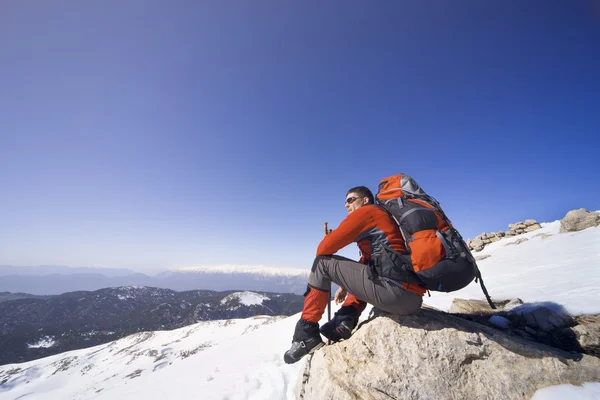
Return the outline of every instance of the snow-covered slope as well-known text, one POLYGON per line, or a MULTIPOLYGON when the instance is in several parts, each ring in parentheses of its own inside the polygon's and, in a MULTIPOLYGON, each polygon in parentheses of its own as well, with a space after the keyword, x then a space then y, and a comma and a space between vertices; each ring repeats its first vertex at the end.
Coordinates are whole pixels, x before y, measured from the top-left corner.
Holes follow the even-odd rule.
MULTIPOLYGON (((213 355, 199 358, 198 356, 214 347, 219 348, 226 347, 230 342, 243 340, 244 336, 262 326, 274 323, 284 317, 258 316, 246 319, 207 321, 171 331, 143 332, 106 344, 86 349, 73 351, 26 363, 0 366, 0 399, 91 399, 107 391, 109 398, 124 398, 124 392, 135 380, 149 378, 154 379, 158 376, 157 372, 168 367, 173 368, 178 364, 186 365, 185 361, 192 358, 207 364, 214 364, 213 355)), ((187 379, 194 380, 196 367, 189 369, 185 368, 187 379)), ((206 379, 210 379, 210 375, 202 375, 206 379)), ((137 398, 136 394, 128 398, 137 398)))
MULTIPOLYGON (((202 323, 175 331, 140 334, 110 344, 51 357, 24 364, 0 366, 0 399, 130 399, 161 400, 167 398, 180 399, 293 399, 299 371, 304 361, 291 365, 283 364, 282 355, 289 347, 293 330, 299 315, 277 321, 254 319, 202 323)), ((518 297, 527 302, 557 302, 575 313, 600 313, 600 296, 596 290, 600 285, 600 228, 591 228, 581 232, 558 234, 559 222, 544 224, 541 230, 490 244, 480 254, 492 255, 479 263, 489 292, 495 300, 518 297), (530 239, 518 245, 504 245, 522 238, 530 239)), ((540 390, 536 395, 535 400, 563 398, 597 399, 600 392, 600 382, 577 388, 568 385, 540 390)), ((473 283, 461 291, 448 294, 434 293, 424 302, 446 310, 454 297, 484 299, 478 284, 473 283)))

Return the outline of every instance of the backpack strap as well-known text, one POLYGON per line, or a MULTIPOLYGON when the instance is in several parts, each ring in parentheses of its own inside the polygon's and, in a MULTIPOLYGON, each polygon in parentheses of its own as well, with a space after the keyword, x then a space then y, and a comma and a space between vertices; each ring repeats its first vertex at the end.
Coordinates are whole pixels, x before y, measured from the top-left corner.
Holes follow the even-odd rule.
POLYGON ((480 285, 483 292, 491 308, 495 310, 497 308, 492 301, 489 295, 485 286, 480 272, 479 269, 475 263, 475 265, 477 273, 475 280, 477 284, 477 280, 479 280, 480 285))

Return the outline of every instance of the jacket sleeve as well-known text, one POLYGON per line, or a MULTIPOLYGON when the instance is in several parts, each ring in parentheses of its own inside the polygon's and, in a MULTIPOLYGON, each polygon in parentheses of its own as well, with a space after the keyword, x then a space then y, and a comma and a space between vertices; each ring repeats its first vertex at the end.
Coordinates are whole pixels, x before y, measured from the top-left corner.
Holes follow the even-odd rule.
POLYGON ((368 228, 368 222, 371 220, 365 206, 357 210, 348 215, 340 224, 340 225, 324 238, 320 243, 317 249, 317 256, 324 255, 330 255, 334 254, 341 249, 351 243, 355 242, 357 238, 362 232, 368 228))

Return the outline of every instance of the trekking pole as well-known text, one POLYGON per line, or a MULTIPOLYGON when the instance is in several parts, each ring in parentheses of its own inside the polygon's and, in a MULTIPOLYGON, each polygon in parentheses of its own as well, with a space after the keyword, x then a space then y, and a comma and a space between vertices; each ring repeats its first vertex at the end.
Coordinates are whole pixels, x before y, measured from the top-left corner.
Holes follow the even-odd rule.
MULTIPOLYGON (((331 318, 331 284, 330 286, 329 299, 327 307, 328 322, 330 322, 331 318)), ((330 228, 329 230, 328 227, 328 222, 324 222, 324 234, 325 236, 331 232, 330 228)), ((332 344, 331 343, 331 341, 329 338, 328 340, 328 345, 332 344)))

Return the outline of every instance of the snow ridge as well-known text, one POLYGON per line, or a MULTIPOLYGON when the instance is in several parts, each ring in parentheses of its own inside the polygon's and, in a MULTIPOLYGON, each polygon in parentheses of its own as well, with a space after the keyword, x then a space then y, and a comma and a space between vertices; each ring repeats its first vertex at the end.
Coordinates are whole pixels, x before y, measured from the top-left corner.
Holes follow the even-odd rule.
POLYGON ((310 271, 306 269, 294 268, 279 268, 263 266, 240 265, 228 264, 227 265, 209 266, 198 266, 178 267, 174 267, 169 270, 172 272, 183 272, 206 273, 230 274, 234 273, 239 274, 251 274, 267 276, 280 276, 285 277, 308 276, 310 271))

